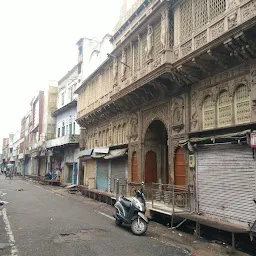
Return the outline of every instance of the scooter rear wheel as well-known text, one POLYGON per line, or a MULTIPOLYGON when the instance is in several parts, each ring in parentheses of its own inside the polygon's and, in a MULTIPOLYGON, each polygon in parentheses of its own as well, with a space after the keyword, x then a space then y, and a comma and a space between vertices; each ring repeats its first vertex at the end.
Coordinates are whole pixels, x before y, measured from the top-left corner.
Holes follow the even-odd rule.
POLYGON ((141 218, 137 218, 132 222, 131 227, 131 229, 133 233, 133 234, 137 235, 141 235, 145 233, 146 232, 148 227, 146 222, 142 219, 141 218))

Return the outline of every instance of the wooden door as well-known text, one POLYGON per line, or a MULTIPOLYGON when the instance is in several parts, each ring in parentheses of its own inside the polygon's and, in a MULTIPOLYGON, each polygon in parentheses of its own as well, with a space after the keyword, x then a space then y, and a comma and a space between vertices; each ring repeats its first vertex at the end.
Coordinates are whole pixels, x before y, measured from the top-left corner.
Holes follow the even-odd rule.
POLYGON ((175 185, 186 185, 186 176, 185 163, 184 152, 183 148, 179 147, 176 151, 175 158, 175 176, 174 174, 175 181, 175 185))
POLYGON ((132 178, 132 182, 138 182, 138 167, 137 154, 135 151, 132 156, 132 175, 131 180, 132 178))
POLYGON ((157 181, 157 159, 156 155, 153 151, 149 151, 146 153, 145 168, 145 183, 156 183, 157 181))

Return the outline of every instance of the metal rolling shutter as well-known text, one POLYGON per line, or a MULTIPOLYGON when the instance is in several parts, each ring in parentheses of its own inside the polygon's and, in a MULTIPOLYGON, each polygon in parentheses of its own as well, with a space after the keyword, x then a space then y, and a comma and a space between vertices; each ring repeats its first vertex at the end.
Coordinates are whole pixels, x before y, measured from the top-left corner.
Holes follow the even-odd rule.
POLYGON ((103 191, 108 191, 108 171, 109 161, 107 160, 97 160, 97 175, 96 179, 97 189, 103 191))
POLYGON ((40 159, 39 157, 40 165, 40 175, 45 176, 46 172, 46 161, 45 157, 41 157, 40 159))
POLYGON ((255 178, 256 162, 253 158, 252 149, 247 146, 233 145, 216 145, 201 147, 198 150, 197 160, 198 182, 199 212, 214 216, 227 221, 231 220, 248 223, 254 222, 256 219, 256 205, 253 200, 255 197, 256 180, 255 178))
POLYGON ((123 158, 119 158, 111 160, 111 192, 115 192, 116 187, 115 185, 116 179, 119 179, 119 184, 124 185, 125 183, 126 178, 127 160, 126 158, 122 157, 123 158))

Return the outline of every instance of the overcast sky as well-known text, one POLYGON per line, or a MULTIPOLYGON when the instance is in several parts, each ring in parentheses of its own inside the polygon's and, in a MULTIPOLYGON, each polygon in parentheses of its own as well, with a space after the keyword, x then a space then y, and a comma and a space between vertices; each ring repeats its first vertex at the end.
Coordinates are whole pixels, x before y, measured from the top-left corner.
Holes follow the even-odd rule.
MULTIPOLYGON (((29 109, 29 103, 37 90, 46 88, 49 80, 59 80, 69 70, 76 64, 77 56, 77 50, 75 45, 79 38, 84 37, 93 37, 100 38, 107 33, 111 33, 114 26, 119 17, 121 7, 123 0, 0 0, 0 31, 1 35, 0 40, 0 93, 1 97, 0 102, 1 119, 0 134, 0 144, 2 144, 2 138, 8 136, 9 132, 19 129, 21 119, 29 109)), ((128 0, 128 6, 134 0, 128 0)))

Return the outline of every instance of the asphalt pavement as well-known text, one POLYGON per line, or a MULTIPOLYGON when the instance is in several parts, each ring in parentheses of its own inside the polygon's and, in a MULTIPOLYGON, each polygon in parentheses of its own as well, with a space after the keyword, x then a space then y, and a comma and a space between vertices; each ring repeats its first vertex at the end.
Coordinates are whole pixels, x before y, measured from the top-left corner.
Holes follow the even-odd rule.
POLYGON ((10 203, 0 207, 0 256, 39 256, 48 255, 60 256, 70 255, 74 256, 78 255, 99 256, 131 255, 160 256, 162 255, 175 256, 191 255, 184 249, 165 244, 155 239, 148 234, 140 237, 133 235, 127 227, 117 227, 111 217, 100 210, 100 203, 90 200, 77 201, 71 197, 67 197, 55 192, 51 189, 29 182, 17 178, 13 180, 6 179, 0 174, 0 200, 8 201, 10 203))

